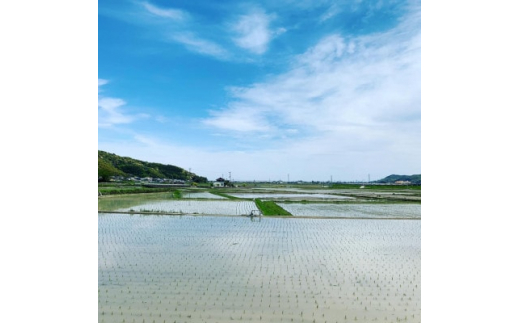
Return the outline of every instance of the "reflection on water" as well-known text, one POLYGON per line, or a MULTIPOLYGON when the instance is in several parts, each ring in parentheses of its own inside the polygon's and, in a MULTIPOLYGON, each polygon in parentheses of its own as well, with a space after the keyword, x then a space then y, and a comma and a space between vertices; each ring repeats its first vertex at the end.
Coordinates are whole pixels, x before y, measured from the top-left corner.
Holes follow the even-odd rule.
POLYGON ((300 194, 302 193, 295 194, 285 193, 281 194, 269 193, 229 193, 229 195, 240 198, 258 198, 281 199, 321 199, 325 200, 334 199, 354 199, 353 197, 337 195, 329 194, 300 194))
POLYGON ((396 204, 323 204, 277 203, 280 206, 289 212, 294 216, 316 216, 335 217, 386 218, 419 219, 421 216, 421 205, 416 203, 412 204, 406 204, 402 203, 396 204))
POLYGON ((399 321, 420 322, 420 297, 421 291, 420 268, 420 220, 367 220, 252 218, 242 217, 150 216, 113 214, 102 214, 98 216, 99 296, 99 322, 229 322, 233 321, 268 322, 365 322, 370 321, 395 322, 399 321))
POLYGON ((160 193, 134 194, 130 195, 121 195, 109 196, 98 199, 98 211, 113 211, 124 208, 128 208, 139 205, 156 201, 164 201, 173 200, 173 192, 162 192, 160 193))

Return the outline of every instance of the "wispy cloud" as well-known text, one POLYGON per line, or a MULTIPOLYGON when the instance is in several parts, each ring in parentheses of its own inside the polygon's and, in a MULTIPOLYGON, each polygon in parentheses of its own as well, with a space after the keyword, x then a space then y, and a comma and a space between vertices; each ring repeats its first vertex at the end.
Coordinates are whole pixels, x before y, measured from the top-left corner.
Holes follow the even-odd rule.
MULTIPOLYGON (((239 7, 219 11, 219 16, 208 19, 206 10, 190 14, 172 7, 160 7, 149 1, 132 3, 131 14, 125 16, 126 21, 147 27, 146 34, 166 43, 167 52, 184 50, 222 60, 236 60, 260 63, 252 69, 240 67, 240 71, 229 69, 232 80, 243 85, 228 88, 228 100, 202 104, 216 108, 198 123, 182 116, 183 131, 169 125, 177 122, 173 110, 165 113, 165 117, 141 114, 132 106, 130 96, 99 98, 99 127, 110 127, 111 133, 124 132, 125 136, 101 137, 98 148, 134 158, 190 167, 196 172, 211 179, 231 170, 236 178, 253 179, 284 179, 290 171, 292 179, 328 179, 332 173, 335 180, 364 179, 369 171, 373 178, 401 172, 420 171, 421 101, 420 52, 421 48, 420 25, 420 2, 415 13, 400 21, 400 26, 383 33, 367 35, 369 28, 355 33, 347 28, 331 30, 340 13, 348 17, 358 6, 360 15, 368 4, 364 1, 296 1, 288 0, 264 2, 265 10, 239 7), (276 36, 286 31, 282 26, 289 28, 287 43, 272 43, 276 36), (298 17, 312 15, 312 20, 294 20, 281 14, 295 11, 298 17), (270 14, 284 7, 287 2, 299 10, 280 11, 280 16, 270 14), (262 72, 272 73, 260 79, 262 72), (148 117, 149 123, 138 122, 148 117), (240 74, 245 70, 252 75, 240 74), (317 29, 308 31, 310 25, 317 29), (376 168, 380 175, 372 173, 376 168), (251 174, 245 178, 239 174, 251 174), (278 65, 271 64, 276 58, 278 65), (299 26, 291 22, 302 22, 299 26)), ((100 93, 108 92, 107 80, 99 79, 100 93)))
POLYGON ((98 95, 101 91, 102 93, 102 86, 108 83, 110 81, 103 79, 98 79, 98 95))
POLYGON ((147 35, 151 35, 161 41, 180 44, 185 47, 188 51, 204 55, 211 56, 217 59, 224 60, 230 58, 230 53, 222 46, 217 42, 201 36, 200 29, 200 21, 194 21, 191 16, 187 11, 170 7, 160 7, 150 2, 142 1, 137 2, 132 2, 122 10, 117 11, 104 8, 102 13, 129 23, 144 26, 148 29, 147 35))
MULTIPOLYGON (((338 34, 326 36, 302 54, 295 57, 290 70, 265 82, 245 87, 231 88, 229 92, 232 102, 202 121, 206 125, 228 132, 253 133, 257 136, 266 134, 277 140, 290 129, 296 130, 300 135, 305 134, 309 139, 302 145, 324 153, 345 150, 354 151, 358 149, 405 150, 404 146, 420 148, 420 20, 415 13, 394 29, 380 34, 351 38, 338 34)), ((287 144, 295 148, 288 137, 287 144)))
POLYGON ((112 98, 108 97, 106 98, 102 98, 98 100, 98 106, 100 109, 98 112, 98 127, 109 127, 118 124, 123 124, 133 122, 134 118, 130 116, 123 114, 119 108, 127 104, 124 100, 117 98, 112 98))
POLYGON ((347 47, 344 38, 337 34, 332 34, 334 35, 327 36, 321 39, 318 44, 308 50, 303 54, 297 57, 297 63, 298 67, 309 68, 318 72, 324 72, 328 69, 336 67, 341 59, 345 59, 344 55, 347 47))
MULTIPOLYGON (((103 128, 108 128, 118 124, 127 124, 141 118, 146 118, 150 117, 146 114, 130 115, 122 111, 122 107, 128 104, 124 100, 120 98, 108 97, 99 97, 98 100, 98 127, 103 128)), ((101 90, 100 89, 102 85, 108 84, 108 81, 103 79, 98 79, 98 94, 101 90)))
POLYGON ((162 17, 164 18, 168 18, 179 21, 184 19, 187 15, 184 11, 176 9, 166 8, 161 8, 152 4, 148 2, 142 2, 143 7, 150 13, 156 16, 162 17))
POLYGON ((327 10, 327 11, 320 16, 319 21, 322 22, 326 21, 340 13, 341 11, 340 7, 336 4, 334 2, 327 10))
POLYGON ((152 148, 160 146, 158 142, 152 138, 151 137, 140 134, 136 134, 132 137, 134 137, 135 141, 148 147, 152 148))
POLYGON ((251 13, 240 16, 236 23, 232 25, 232 30, 237 36, 233 39, 236 45, 249 51, 255 54, 262 54, 267 51, 269 43, 273 37, 286 31, 282 28, 280 28, 275 31, 270 30, 270 23, 274 16, 268 15, 262 10, 256 9, 251 12, 251 13))
POLYGON ((171 39, 184 45, 190 50, 198 53, 212 56, 217 58, 224 59, 229 57, 229 52, 216 43, 203 39, 199 38, 194 34, 190 32, 182 32, 180 33, 174 33, 171 38, 171 39))
POLYGON ((242 132, 267 132, 272 128, 269 123, 264 114, 260 109, 250 109, 236 104, 234 107, 220 111, 211 111, 210 113, 213 117, 203 121, 204 124, 218 128, 225 131, 242 132))

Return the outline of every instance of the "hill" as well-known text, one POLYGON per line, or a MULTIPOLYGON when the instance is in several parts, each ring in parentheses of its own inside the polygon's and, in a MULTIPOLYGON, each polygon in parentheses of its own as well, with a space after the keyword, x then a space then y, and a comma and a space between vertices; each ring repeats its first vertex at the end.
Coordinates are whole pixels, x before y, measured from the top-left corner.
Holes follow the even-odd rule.
POLYGON ((166 178, 170 179, 189 180, 200 183, 207 182, 207 178, 189 172, 184 169, 177 166, 148 162, 135 159, 128 157, 122 157, 115 154, 98 150, 98 175, 102 181, 108 181, 111 176, 121 176, 130 177, 134 176, 141 177, 166 178))
POLYGON ((415 185, 421 185, 421 174, 409 175, 399 175, 393 174, 381 179, 374 182, 377 183, 394 183, 397 181, 408 181, 415 185))

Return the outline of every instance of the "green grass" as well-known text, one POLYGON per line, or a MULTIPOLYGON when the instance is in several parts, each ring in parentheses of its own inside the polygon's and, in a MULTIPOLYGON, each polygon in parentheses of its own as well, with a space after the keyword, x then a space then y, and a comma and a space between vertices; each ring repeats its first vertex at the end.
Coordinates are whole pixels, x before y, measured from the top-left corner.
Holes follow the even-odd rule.
POLYGON ((182 198, 182 194, 181 191, 180 191, 177 189, 173 191, 173 198, 179 199, 182 198))
POLYGON ((103 188, 99 188, 99 193, 100 191, 102 195, 111 195, 124 194, 145 193, 166 192, 172 191, 172 189, 170 188, 142 188, 136 187, 138 188, 108 188, 110 189, 103 188))
POLYGON ((227 199, 234 200, 241 200, 241 199, 234 196, 229 195, 221 192, 218 192, 214 190, 213 190, 209 193, 213 193, 212 194, 227 198, 227 199))
POLYGON ((98 183, 98 191, 103 195, 116 195, 123 194, 146 193, 167 192, 171 192, 176 189, 171 187, 157 188, 151 188, 145 187, 140 184, 135 184, 132 182, 119 182, 121 183, 113 182, 108 183, 98 183))
POLYGON ((292 216, 292 214, 288 212, 284 209, 272 201, 263 201, 259 199, 255 199, 255 203, 258 208, 262 213, 263 215, 268 216, 273 215, 292 216))

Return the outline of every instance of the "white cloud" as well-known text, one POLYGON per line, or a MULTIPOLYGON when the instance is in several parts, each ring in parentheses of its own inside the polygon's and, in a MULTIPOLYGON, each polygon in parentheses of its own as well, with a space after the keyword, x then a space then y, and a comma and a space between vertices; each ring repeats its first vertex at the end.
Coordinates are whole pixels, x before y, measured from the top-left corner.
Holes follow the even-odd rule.
POLYGON ((190 50, 199 53, 212 56, 223 59, 228 58, 229 54, 226 50, 216 43, 206 40, 198 38, 197 36, 190 32, 183 32, 181 33, 176 33, 172 35, 171 39, 184 45, 190 50))
POLYGON ((335 138, 332 142, 325 138, 313 139, 288 147, 275 147, 266 145, 254 150, 247 150, 231 149, 225 146, 213 145, 209 147, 190 147, 177 143, 166 142, 159 139, 136 134, 131 141, 99 141, 98 149, 111 152, 123 156, 129 156, 136 159, 179 166, 186 169, 190 168, 197 174, 213 180, 225 173, 232 172, 232 178, 240 180, 286 180, 288 173, 291 180, 328 180, 332 174, 335 180, 365 180, 370 172, 372 180, 385 177, 393 173, 407 174, 411 172, 420 173, 420 169, 412 168, 404 160, 416 160, 421 157, 419 152, 408 150, 395 150, 398 154, 393 151, 366 150, 366 142, 357 142, 347 137, 335 138), (337 145, 343 142, 349 142, 348 151, 326 149, 332 145, 337 145))
POLYGON ((238 106, 236 108, 219 111, 210 111, 213 117, 202 121, 204 124, 218 128, 225 131, 248 132, 267 132, 272 128, 267 121, 263 118, 262 111, 255 109, 249 109, 238 106))
POLYGON ((108 97, 106 98, 102 98, 98 100, 98 106, 104 110, 108 112, 115 112, 116 109, 126 104, 127 103, 123 100, 118 98, 112 98, 108 97))
POLYGON ((356 49, 355 43, 351 41, 352 42, 349 42, 347 51, 348 51, 349 54, 353 54, 355 51, 355 47, 356 49))
POLYGON ((102 87, 100 86, 107 84, 108 82, 108 80, 102 79, 98 79, 98 87, 102 87))
POLYGON ((237 22, 232 27, 232 31, 238 36, 233 39, 236 45, 249 51, 255 54, 262 54, 267 51, 269 43, 273 37, 286 31, 284 28, 279 28, 275 33, 268 28, 273 17, 260 10, 256 10, 248 14, 240 16, 237 22))
MULTIPOLYGON (((99 97, 98 100, 98 127, 103 128, 109 128, 115 125, 120 124, 127 124, 132 122, 138 119, 149 118, 149 114, 142 113, 135 115, 130 115, 122 111, 122 107, 126 105, 126 101, 120 98, 108 97, 99 97)), ((98 88, 108 83, 108 81, 103 79, 98 79, 98 88)), ((98 93, 100 92, 98 89, 98 93)))
POLYGON ((149 147, 157 147, 160 145, 154 139, 147 136, 142 135, 138 134, 136 134, 135 133, 134 138, 137 142, 145 145, 149 147))
MULTIPOLYGON (((195 53, 211 56, 220 60, 226 60, 230 58, 230 53, 217 42, 200 36, 202 31, 206 31, 203 21, 199 21, 195 24, 189 13, 183 10, 170 8, 161 8, 149 2, 131 2, 134 4, 122 10, 110 10, 104 9, 103 13, 126 22, 148 27, 151 32, 148 34, 158 39, 171 43, 179 43, 188 50, 195 53)), ((206 34, 215 36, 211 32, 206 34)), ((220 37, 213 37, 218 39, 220 37)))
MULTIPOLYGON (((293 64, 287 72, 263 82, 244 87, 229 88, 232 102, 201 122, 225 132, 244 143, 263 136, 270 138, 262 144, 283 147, 283 151, 313 159, 320 155, 344 159, 353 158, 373 158, 379 162, 384 161, 398 168, 399 160, 410 158, 402 165, 420 165, 420 118, 421 114, 420 29, 418 17, 411 16, 399 26, 385 33, 361 37, 347 38, 337 33, 323 38, 314 46, 293 59, 293 64), (297 140, 292 140, 291 135, 296 136, 297 140)), ((330 167, 338 167, 331 163, 330 167)))
POLYGON ((127 103, 123 100, 118 98, 105 97, 98 100, 98 106, 100 109, 98 113, 98 127, 110 127, 116 124, 124 124, 132 122, 135 118, 124 114, 120 111, 120 107, 124 106, 127 103))
MULTIPOLYGON (((136 134, 126 142, 99 141, 99 149, 134 158, 176 165, 186 168, 190 167, 198 174, 214 179, 229 171, 233 171, 233 177, 241 179, 286 179, 289 172, 292 180, 328 180, 332 174, 335 180, 364 180, 369 172, 373 180, 394 173, 420 173, 421 143, 420 10, 415 17, 410 17, 395 29, 384 33, 360 37, 332 34, 322 38, 313 46, 292 59, 286 72, 249 86, 229 88, 230 103, 213 111, 201 122, 215 134, 213 138, 205 137, 197 147, 187 147, 171 141, 171 137, 163 140, 136 134)), ((262 12, 255 12, 260 18, 257 25, 239 24, 246 16, 241 17, 235 26, 237 45, 256 54, 264 53, 275 34, 271 17, 262 12)), ((230 54, 217 44, 200 38, 194 33, 170 30, 169 37, 193 51, 220 58, 230 54)), ((135 121, 137 117, 125 113, 126 101, 115 98, 100 98, 100 126, 135 121)))
POLYGON ((420 114, 420 34, 418 29, 409 31, 398 29, 379 35, 352 39, 348 42, 340 35, 332 35, 325 37, 314 46, 301 55, 295 58, 292 69, 266 82, 240 88, 230 88, 230 94, 234 100, 228 106, 205 121, 206 124, 211 124, 226 128, 226 119, 236 121, 237 116, 252 116, 254 110, 254 118, 243 118, 250 121, 258 119, 258 124, 251 126, 252 133, 261 129, 274 130, 263 126, 265 120, 273 117, 286 124, 323 130, 339 129, 355 124, 373 125, 382 123, 386 120, 400 120, 405 122, 406 118, 418 118, 420 114))
POLYGON ((339 35, 332 35, 324 38, 315 46, 311 48, 298 58, 299 65, 303 67, 311 67, 315 69, 325 68, 329 67, 334 68, 334 60, 342 58, 344 53, 347 46, 343 38, 339 35))
POLYGON ((98 94, 104 90, 101 87, 106 84, 110 82, 109 81, 104 79, 99 79, 98 77, 98 94))
POLYGON ((341 12, 341 11, 337 4, 334 4, 330 7, 329 7, 327 11, 321 15, 319 21, 322 22, 323 22, 335 16, 341 12))
POLYGON ((186 15, 182 10, 174 9, 166 9, 160 8, 148 2, 142 2, 142 4, 147 11, 152 14, 160 17, 174 19, 172 20, 177 20, 179 21, 184 19, 186 15))

